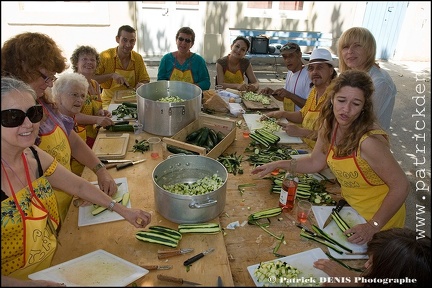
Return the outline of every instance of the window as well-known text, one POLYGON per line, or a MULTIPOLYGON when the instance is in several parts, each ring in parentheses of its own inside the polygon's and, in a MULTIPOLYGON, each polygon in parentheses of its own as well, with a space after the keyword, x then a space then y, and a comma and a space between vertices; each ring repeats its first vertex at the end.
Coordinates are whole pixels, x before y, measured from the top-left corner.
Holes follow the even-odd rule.
POLYGON ((300 19, 304 19, 306 16, 307 4, 303 1, 248 1, 246 10, 245 15, 247 17, 256 17, 277 18, 300 19))

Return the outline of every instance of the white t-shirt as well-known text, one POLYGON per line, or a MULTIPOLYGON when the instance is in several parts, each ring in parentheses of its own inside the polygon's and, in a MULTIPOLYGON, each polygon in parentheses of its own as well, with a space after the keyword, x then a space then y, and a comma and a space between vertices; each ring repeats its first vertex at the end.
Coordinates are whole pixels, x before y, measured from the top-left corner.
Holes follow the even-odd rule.
MULTIPOLYGON (((284 88, 288 91, 304 99, 307 99, 311 89, 310 85, 311 81, 308 74, 307 69, 308 68, 304 67, 302 69, 294 73, 292 71, 288 71, 286 76, 286 80, 284 88)), ((302 108, 296 105, 295 106, 295 111, 298 111, 302 108)))

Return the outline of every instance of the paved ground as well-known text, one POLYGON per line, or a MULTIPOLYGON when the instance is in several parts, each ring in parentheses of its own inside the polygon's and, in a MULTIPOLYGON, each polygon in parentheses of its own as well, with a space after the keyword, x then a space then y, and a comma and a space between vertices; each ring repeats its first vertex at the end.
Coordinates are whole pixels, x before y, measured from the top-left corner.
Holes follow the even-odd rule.
MULTIPOLYGON (((431 193, 430 189, 431 179, 430 135, 431 113, 431 66, 429 62, 410 62, 391 61, 380 63, 380 66, 387 70, 396 84, 398 91, 392 119, 391 133, 390 138, 394 155, 410 180, 412 190, 406 201, 407 213, 406 226, 417 231, 419 236, 425 234, 431 237, 431 193)), ((254 65, 254 69, 259 80, 262 88, 267 86, 276 88, 283 87, 284 81, 283 76, 287 69, 281 66, 265 65, 254 65)), ((146 64, 152 83, 157 77, 158 59, 149 59, 146 64)), ((215 64, 207 64, 212 80, 216 76, 215 64)), ((214 81, 211 83, 213 89, 214 81)))

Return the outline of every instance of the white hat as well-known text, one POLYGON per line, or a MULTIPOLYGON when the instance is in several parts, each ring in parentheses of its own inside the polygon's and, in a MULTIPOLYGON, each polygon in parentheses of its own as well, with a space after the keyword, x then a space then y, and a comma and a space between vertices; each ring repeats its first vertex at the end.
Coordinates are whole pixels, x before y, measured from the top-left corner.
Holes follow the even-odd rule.
POLYGON ((334 61, 330 52, 326 49, 320 48, 316 48, 311 54, 309 59, 309 63, 307 64, 322 63, 327 63, 331 65, 335 68, 337 66, 335 61, 334 61))

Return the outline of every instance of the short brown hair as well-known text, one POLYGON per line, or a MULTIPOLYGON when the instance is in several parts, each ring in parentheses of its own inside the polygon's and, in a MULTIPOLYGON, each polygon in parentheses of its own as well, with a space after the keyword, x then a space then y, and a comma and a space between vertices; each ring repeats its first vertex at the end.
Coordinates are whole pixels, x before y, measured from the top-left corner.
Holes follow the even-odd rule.
POLYGON ((193 30, 189 27, 184 27, 180 28, 176 34, 176 40, 181 32, 182 33, 186 34, 191 35, 191 40, 193 45, 194 44, 195 38, 195 34, 193 30))

